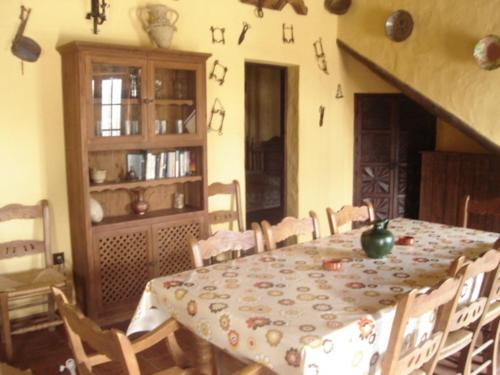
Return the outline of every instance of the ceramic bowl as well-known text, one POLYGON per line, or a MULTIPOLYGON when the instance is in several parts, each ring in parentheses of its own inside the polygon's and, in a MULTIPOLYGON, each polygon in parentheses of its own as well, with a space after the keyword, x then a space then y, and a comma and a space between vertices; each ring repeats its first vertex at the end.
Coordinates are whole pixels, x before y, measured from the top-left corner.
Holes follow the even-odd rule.
POLYGON ((92 169, 91 172, 91 178, 94 183, 99 184, 104 182, 106 178, 106 170, 96 169, 92 169))

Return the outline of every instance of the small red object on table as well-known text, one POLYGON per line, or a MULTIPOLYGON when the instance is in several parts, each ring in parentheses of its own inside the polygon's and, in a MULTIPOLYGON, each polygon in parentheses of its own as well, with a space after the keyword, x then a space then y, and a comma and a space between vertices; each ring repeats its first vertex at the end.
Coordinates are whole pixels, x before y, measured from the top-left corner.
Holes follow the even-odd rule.
POLYGON ((323 269, 330 271, 337 271, 341 269, 342 267, 342 260, 340 259, 330 259, 328 260, 323 260, 323 269))
POLYGON ((402 236, 404 237, 399 237, 396 243, 397 245, 408 246, 413 245, 415 242, 414 237, 410 236, 402 236))

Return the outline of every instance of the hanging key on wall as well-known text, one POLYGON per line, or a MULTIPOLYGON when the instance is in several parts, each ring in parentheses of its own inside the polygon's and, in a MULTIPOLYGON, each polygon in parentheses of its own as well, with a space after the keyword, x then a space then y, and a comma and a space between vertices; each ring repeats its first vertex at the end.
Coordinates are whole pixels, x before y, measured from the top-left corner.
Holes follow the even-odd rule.
POLYGON ((293 44, 295 40, 294 39, 294 29, 292 24, 288 25, 287 26, 284 22, 282 28, 282 37, 283 43, 288 44, 293 44))
POLYGON ((246 34, 251 25, 247 24, 249 23, 243 22, 243 28, 240 34, 238 41, 238 45, 241 45, 244 40, 245 40, 246 34))
POLYGON ((212 36, 212 43, 215 44, 225 44, 225 28, 215 27, 211 26, 210 28, 212 36))
POLYGON ((322 104, 319 108, 319 112, 320 116, 319 121, 319 126, 322 127, 324 122, 325 107, 322 104))
POLYGON ((226 112, 220 100, 216 97, 212 106, 210 117, 208 125, 208 131, 216 131, 219 135, 223 135, 223 126, 225 118, 226 112))
POLYGON ((320 38, 315 42, 313 44, 315 51, 315 55, 317 60, 318 66, 325 74, 329 74, 328 71, 326 57, 323 47, 321 38, 320 38))
POLYGON ((225 81, 226 73, 227 75, 228 68, 220 63, 219 62, 218 60, 215 60, 213 64, 212 70, 209 76, 209 79, 213 79, 221 85, 223 85, 225 81))

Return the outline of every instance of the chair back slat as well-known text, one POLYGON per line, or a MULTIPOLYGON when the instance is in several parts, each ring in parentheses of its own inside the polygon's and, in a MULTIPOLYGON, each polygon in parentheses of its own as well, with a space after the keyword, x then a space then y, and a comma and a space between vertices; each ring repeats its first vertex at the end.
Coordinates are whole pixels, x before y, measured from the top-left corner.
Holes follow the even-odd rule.
POLYGON ((19 219, 34 219, 42 217, 42 205, 32 205, 32 206, 17 204, 11 204, 0 208, 0 222, 19 219))
POLYGON ((45 252, 45 245, 43 241, 29 240, 18 240, 20 241, 15 241, 0 243, 0 259, 4 259, 24 256, 29 255, 33 255, 45 252))
POLYGON ((429 361, 436 355, 443 337, 443 332, 439 331, 434 333, 430 338, 431 339, 426 340, 416 348, 410 351, 409 353, 402 356, 398 363, 395 373, 398 374, 406 374, 410 373, 415 370, 420 369, 423 365, 429 361))
POLYGON ((273 250, 277 248, 277 244, 294 236, 311 234, 314 240, 320 237, 319 226, 319 222, 317 216, 313 210, 309 212, 310 217, 301 219, 293 217, 286 217, 279 223, 275 225, 271 225, 265 219, 262 223, 262 227, 266 249, 269 250, 273 250))
POLYGON ((220 210, 218 211, 214 211, 209 213, 208 215, 208 219, 211 225, 212 224, 220 224, 235 221, 239 220, 238 219, 238 214, 236 211, 220 210))
POLYGON ((230 183, 226 184, 218 182, 213 183, 208 186, 208 197, 212 197, 218 195, 230 195, 230 204, 231 206, 229 210, 216 210, 208 213, 208 219, 210 232, 212 232, 211 226, 216 224, 229 223, 229 229, 233 230, 233 224, 236 220, 238 232, 243 230, 243 222, 241 202, 241 196, 239 183, 236 179, 230 183))
POLYGON ((340 227, 346 224, 353 222, 371 222, 375 220, 375 215, 373 206, 370 200, 364 200, 364 206, 352 206, 348 205, 344 206, 339 210, 335 213, 329 206, 326 210, 330 229, 332 235, 340 233, 340 227))
POLYGON ((216 258, 225 253, 231 252, 230 258, 234 258, 234 252, 238 257, 241 251, 247 251, 255 248, 257 252, 261 252, 263 247, 262 240, 262 236, 259 228, 253 226, 253 230, 242 232, 227 231, 225 230, 216 232, 214 235, 205 240, 198 240, 192 236, 188 236, 188 242, 191 248, 192 263, 196 268, 204 266, 204 261, 216 258))
POLYGON ((456 294, 454 286, 457 282, 455 279, 449 278, 437 289, 432 289, 427 293, 419 295, 416 299, 417 301, 414 305, 410 313, 410 318, 414 318, 419 317, 425 313, 432 310, 436 308, 436 306, 440 306, 445 304, 452 299, 453 299, 456 294))
POLYGON ((483 297, 475 301, 470 303, 463 307, 459 307, 453 315, 450 326, 450 331, 453 332, 468 326, 472 323, 480 319, 484 311, 486 306, 487 298, 483 297))

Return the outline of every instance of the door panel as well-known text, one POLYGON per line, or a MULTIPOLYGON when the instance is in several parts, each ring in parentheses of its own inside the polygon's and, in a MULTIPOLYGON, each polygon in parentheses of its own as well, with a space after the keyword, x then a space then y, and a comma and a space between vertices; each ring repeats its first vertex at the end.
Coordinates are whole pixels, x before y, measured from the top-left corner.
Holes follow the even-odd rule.
POLYGON ((420 151, 434 149, 435 139, 435 118, 418 105, 402 95, 384 94, 361 94, 356 96, 355 157, 354 203, 360 205, 365 197, 373 201, 377 218, 391 218, 401 216, 412 218, 418 218, 420 175, 420 151))

